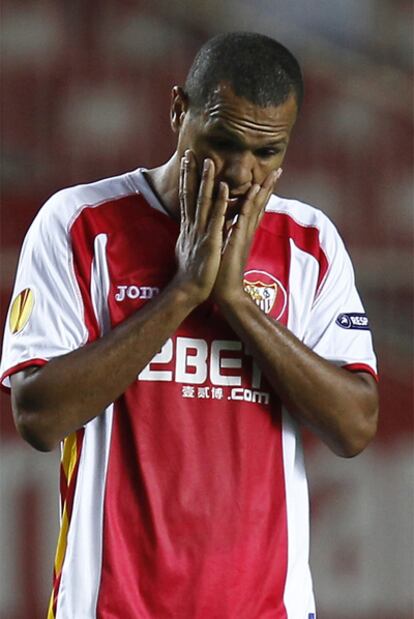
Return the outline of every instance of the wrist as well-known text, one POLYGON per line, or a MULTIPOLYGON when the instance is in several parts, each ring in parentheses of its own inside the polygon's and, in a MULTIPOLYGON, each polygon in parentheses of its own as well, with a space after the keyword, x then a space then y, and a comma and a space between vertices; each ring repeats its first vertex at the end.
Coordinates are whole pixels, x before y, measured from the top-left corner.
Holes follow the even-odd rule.
POLYGON ((176 275, 168 286, 168 292, 172 295, 174 303, 185 308, 190 312, 207 299, 209 295, 191 282, 182 280, 176 275))
POLYGON ((223 293, 218 294, 214 294, 214 300, 223 312, 231 311, 235 309, 241 308, 250 303, 251 300, 249 296, 244 290, 242 286, 238 288, 234 288, 223 293))

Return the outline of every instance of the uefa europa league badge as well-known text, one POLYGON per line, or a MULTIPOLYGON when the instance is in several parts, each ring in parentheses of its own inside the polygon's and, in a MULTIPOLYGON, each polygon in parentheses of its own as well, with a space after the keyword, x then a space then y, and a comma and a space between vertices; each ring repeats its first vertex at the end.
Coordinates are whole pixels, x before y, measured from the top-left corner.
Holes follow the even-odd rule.
POLYGON ((12 334, 18 334, 26 325, 32 312, 34 304, 34 296, 33 292, 30 288, 26 288, 17 295, 14 300, 11 307, 9 321, 9 327, 12 334))

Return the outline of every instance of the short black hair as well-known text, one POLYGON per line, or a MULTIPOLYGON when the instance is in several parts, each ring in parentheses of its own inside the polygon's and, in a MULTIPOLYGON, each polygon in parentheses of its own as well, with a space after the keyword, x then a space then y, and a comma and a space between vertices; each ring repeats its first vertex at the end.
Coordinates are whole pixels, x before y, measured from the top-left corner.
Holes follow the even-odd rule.
POLYGON ((303 81, 302 74, 298 61, 288 49, 270 37, 256 33, 246 32, 231 32, 217 35, 206 42, 198 52, 188 73, 184 88, 189 100, 189 107, 202 108, 219 83, 226 82, 230 84, 236 96, 241 97, 260 107, 277 106, 285 102, 293 92, 299 111, 303 98, 303 81))

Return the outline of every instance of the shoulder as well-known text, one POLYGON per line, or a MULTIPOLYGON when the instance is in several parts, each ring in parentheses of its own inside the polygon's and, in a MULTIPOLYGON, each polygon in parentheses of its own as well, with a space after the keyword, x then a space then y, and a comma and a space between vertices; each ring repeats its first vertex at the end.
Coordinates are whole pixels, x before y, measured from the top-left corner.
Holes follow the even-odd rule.
POLYGON ((122 199, 139 193, 133 182, 133 172, 128 172, 120 175, 62 189, 53 194, 44 204, 39 211, 32 225, 33 229, 43 229, 50 232, 67 231, 85 208, 95 208, 110 203, 114 203, 122 199))
POLYGON ((263 220, 263 226, 270 231, 280 234, 288 235, 292 242, 299 245, 308 247, 317 245, 327 258, 333 259, 338 250, 344 250, 344 245, 336 227, 326 214, 319 209, 313 206, 298 200, 272 195, 266 208, 265 216, 263 220))

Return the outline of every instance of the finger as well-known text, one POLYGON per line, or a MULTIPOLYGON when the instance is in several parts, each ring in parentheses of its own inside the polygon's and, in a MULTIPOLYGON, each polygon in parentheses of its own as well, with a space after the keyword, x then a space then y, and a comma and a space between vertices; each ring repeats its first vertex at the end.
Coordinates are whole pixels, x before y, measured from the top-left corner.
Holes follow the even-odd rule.
POLYGON ((268 202, 274 190, 276 183, 282 172, 282 168, 278 168, 280 169, 271 172, 266 178, 261 187, 254 200, 254 212, 256 216, 254 224, 254 230, 256 230, 262 218, 266 208, 268 202))
POLYGON ((180 207, 183 212, 184 210, 184 217, 186 221, 193 221, 196 208, 197 184, 197 172, 195 159, 191 150, 187 149, 184 156, 181 161, 180 178, 180 188, 179 192, 180 196, 180 207))
POLYGON ((242 206, 238 220, 238 228, 245 229, 248 223, 251 219, 254 214, 254 209, 256 205, 256 199, 260 192, 262 188, 259 184, 254 184, 249 190, 242 206))
POLYGON ((186 163, 184 155, 181 159, 180 164, 179 187, 179 201, 180 209, 181 225, 185 224, 187 221, 186 198, 184 191, 184 172, 186 163))
POLYGON ((208 234, 216 238, 222 242, 223 236, 223 232, 225 221, 225 216, 227 208, 229 195, 229 188, 227 184, 221 181, 219 184, 217 196, 212 207, 208 225, 208 234))
POLYGON ((214 181, 215 168, 212 159, 205 159, 203 165, 201 180, 198 192, 196 211, 196 226, 200 231, 204 231, 210 216, 213 201, 214 181))
POLYGON ((237 228, 240 230, 238 236, 242 234, 249 240, 257 228, 264 213, 268 201, 272 193, 276 183, 282 172, 280 168, 269 173, 262 184, 254 184, 250 189, 247 194, 240 213, 237 228))
POLYGON ((281 173, 281 169, 279 169, 271 172, 265 179, 257 195, 256 200, 256 204, 259 208, 260 213, 266 205, 274 189, 276 183, 281 173))
POLYGON ((245 203, 243 205, 236 228, 238 233, 236 238, 241 238, 243 243, 250 244, 264 214, 266 206, 271 195, 277 175, 275 171, 267 177, 262 185, 256 184, 251 187, 246 197, 245 203))
POLYGON ((262 188, 265 190, 273 191, 278 180, 282 174, 283 171, 281 167, 276 170, 271 171, 265 179, 265 180, 262 184, 262 188))

